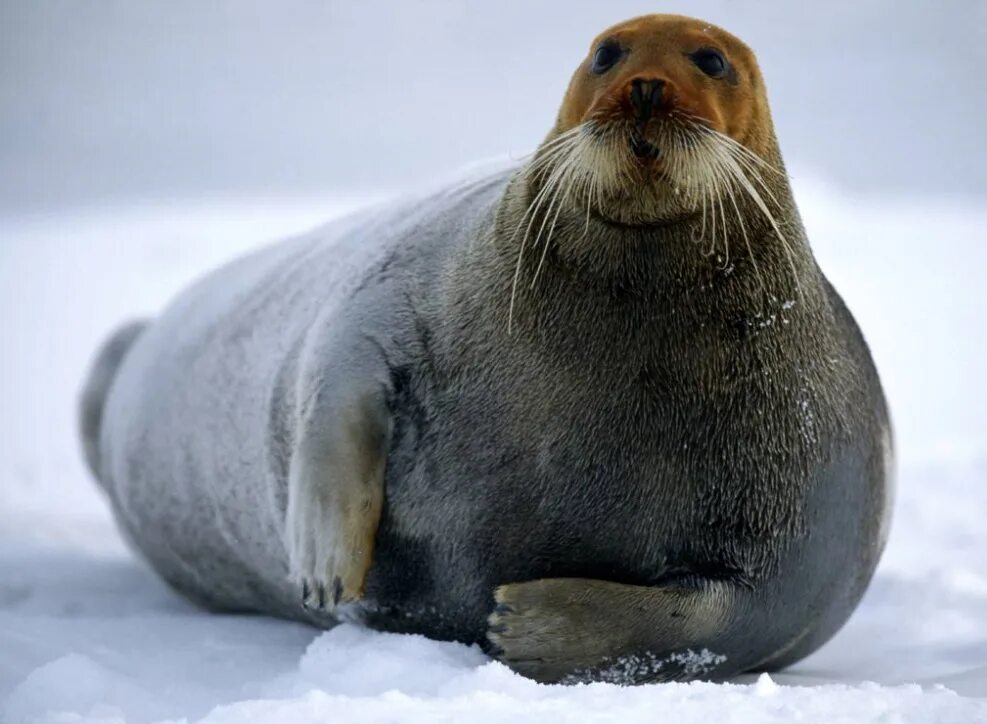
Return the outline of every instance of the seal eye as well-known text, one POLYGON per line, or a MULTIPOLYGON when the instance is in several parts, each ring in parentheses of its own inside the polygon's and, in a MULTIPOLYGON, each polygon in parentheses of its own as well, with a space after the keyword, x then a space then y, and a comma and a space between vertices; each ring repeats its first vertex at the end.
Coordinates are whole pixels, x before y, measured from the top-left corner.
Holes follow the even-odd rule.
POLYGON ((726 75, 728 67, 727 63, 722 54, 717 50, 710 48, 701 48, 690 55, 691 59, 700 70, 707 75, 713 78, 720 78, 726 75))
POLYGON ((623 51, 617 43, 612 41, 607 41, 599 46, 594 55, 591 71, 595 74, 600 74, 604 73, 613 67, 620 59, 623 55, 623 51))

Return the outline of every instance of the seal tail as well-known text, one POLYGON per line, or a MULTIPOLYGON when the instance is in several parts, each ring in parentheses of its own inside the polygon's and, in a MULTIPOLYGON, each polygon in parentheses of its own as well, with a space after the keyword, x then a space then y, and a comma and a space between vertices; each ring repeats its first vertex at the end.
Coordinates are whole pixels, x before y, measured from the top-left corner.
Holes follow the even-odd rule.
POLYGON ((100 440, 103 412, 106 398, 121 364, 130 348, 147 325, 147 320, 138 320, 129 323, 120 328, 103 344, 90 368, 88 376, 81 393, 79 408, 79 423, 83 452, 89 468, 95 478, 101 482, 100 463, 100 440))

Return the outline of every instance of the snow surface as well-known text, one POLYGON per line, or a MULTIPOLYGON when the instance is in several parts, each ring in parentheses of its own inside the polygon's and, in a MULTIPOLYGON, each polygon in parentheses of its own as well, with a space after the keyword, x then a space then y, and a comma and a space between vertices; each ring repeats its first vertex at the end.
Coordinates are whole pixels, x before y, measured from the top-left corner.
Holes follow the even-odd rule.
POLYGON ((888 550, 862 606, 835 639, 806 661, 771 677, 747 676, 731 684, 667 684, 627 689, 605 684, 570 687, 537 685, 492 662, 475 648, 417 637, 383 634, 348 625, 326 632, 263 617, 205 614, 174 594, 125 548, 96 489, 84 471, 76 441, 74 398, 93 349, 122 320, 154 311, 191 278, 246 248, 306 228, 364 200, 255 200, 69 210, 0 218, 0 415, 0 722, 276 721, 411 722, 471 721, 866 722, 987 722, 987 405, 983 375, 987 208, 954 200, 849 198, 822 184, 796 178, 796 190, 817 255, 855 313, 871 343, 895 415, 900 487, 888 550))

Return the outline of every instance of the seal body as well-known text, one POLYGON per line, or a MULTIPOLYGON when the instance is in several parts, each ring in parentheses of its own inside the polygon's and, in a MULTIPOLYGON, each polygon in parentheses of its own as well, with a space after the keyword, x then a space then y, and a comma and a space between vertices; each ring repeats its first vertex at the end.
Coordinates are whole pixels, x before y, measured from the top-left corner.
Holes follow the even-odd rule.
MULTIPOLYGON (((326 370, 335 378, 331 355, 319 357, 339 330, 348 338, 337 343, 341 348, 366 335, 380 336, 382 364, 384 351, 398 359, 408 341, 395 324, 414 321, 409 295, 439 271, 449 249, 464 242, 461 226, 490 213, 495 191, 482 196, 471 189, 465 202, 462 193, 441 194, 429 202, 344 220, 240 259, 195 283, 135 337, 133 323, 114 336, 94 368, 90 388, 115 372, 102 406, 84 398, 83 429, 98 440, 99 455, 89 457, 127 536, 170 583, 194 599, 216 609, 267 610, 291 617, 311 618, 289 578, 285 528, 289 470, 302 434, 304 407, 320 390, 326 370), (100 428, 84 424, 94 409, 102 411, 100 428), (418 237, 425 227, 433 232, 425 243, 418 237), (132 344, 121 361, 120 342, 132 344)), ((356 383, 345 376, 333 383, 342 388, 356 383)), ((503 178, 485 183, 484 189, 503 185, 503 178)))
MULTIPOLYGON (((194 599, 216 609, 258 611, 330 625, 345 611, 376 628, 479 643, 521 672, 545 681, 601 679, 626 682, 727 676, 751 669, 781 667, 813 651, 839 628, 856 606, 876 566, 886 533, 891 459, 889 423, 880 384, 860 331, 809 252, 786 181, 775 182, 776 223, 759 223, 750 208, 738 207, 749 255, 701 254, 695 241, 710 227, 707 214, 680 217, 667 203, 657 223, 631 224, 647 205, 620 204, 619 195, 569 214, 570 199, 529 215, 540 189, 536 162, 474 179, 428 197, 336 223, 241 259, 195 284, 139 333, 131 326, 107 346, 84 396, 83 425, 89 459, 130 539, 167 581, 194 599), (524 258, 524 226, 553 230, 534 257, 524 258)), ((720 217, 722 237, 740 239, 738 228, 720 217)), ((635 137, 635 154, 649 144, 635 137)))

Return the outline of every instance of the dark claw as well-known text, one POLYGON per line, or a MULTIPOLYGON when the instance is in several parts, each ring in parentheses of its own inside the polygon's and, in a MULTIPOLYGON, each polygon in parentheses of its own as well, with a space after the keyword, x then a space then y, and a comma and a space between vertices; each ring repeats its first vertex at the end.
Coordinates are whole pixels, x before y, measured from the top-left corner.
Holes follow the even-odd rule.
POLYGON ((510 605, 503 603, 498 603, 494 608, 494 613, 502 615, 512 613, 515 611, 510 605))
POLYGON ((343 586, 340 577, 335 577, 333 584, 333 604, 337 606, 342 596, 343 586))
POLYGON ((308 607, 308 601, 311 591, 307 579, 302 581, 302 603, 304 607, 308 607))
POLYGON ((507 629, 506 624, 495 624, 488 626, 488 632, 490 633, 499 634, 504 633, 507 629))
POLYGON ((325 608, 326 602, 326 590, 324 585, 320 584, 318 586, 318 604, 320 609, 325 608))

